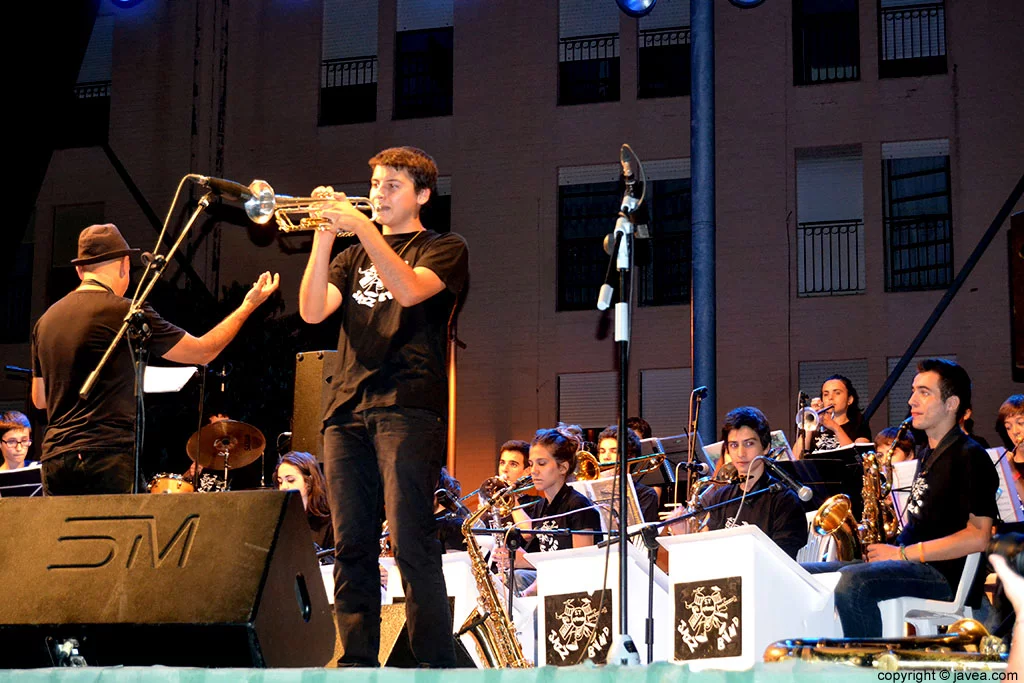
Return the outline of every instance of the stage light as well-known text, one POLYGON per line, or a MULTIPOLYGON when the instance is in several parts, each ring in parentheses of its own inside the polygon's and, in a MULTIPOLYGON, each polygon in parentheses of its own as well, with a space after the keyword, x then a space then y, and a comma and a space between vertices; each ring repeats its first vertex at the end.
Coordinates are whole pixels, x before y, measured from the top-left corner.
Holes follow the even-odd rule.
POLYGON ((656 0, 616 0, 616 3, 622 12, 631 17, 639 18, 647 15, 653 10, 656 0))
POLYGON ((121 9, 125 9, 133 7, 139 4, 143 0, 110 0, 111 4, 115 7, 121 9))
POLYGON ((756 7, 764 2, 764 0, 730 0, 731 4, 742 9, 746 9, 756 7))

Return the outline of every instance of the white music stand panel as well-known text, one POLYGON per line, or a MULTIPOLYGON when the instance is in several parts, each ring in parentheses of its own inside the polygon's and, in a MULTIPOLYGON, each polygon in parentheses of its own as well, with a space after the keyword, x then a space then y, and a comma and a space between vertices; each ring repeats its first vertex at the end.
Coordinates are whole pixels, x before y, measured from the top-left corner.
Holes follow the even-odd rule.
POLYGON ((1014 468, 1009 456, 1003 457, 1007 450, 1002 447, 986 449, 994 464, 998 463, 996 469, 999 476, 999 489, 997 493, 997 506, 1001 519, 1005 522, 1019 522, 1024 521, 1024 513, 1015 483, 1014 468))
POLYGON ((658 539, 669 552, 670 608, 673 614, 670 633, 674 643, 670 661, 687 664, 694 670, 713 668, 740 670, 749 669, 762 659, 765 648, 775 640, 798 637, 836 637, 841 630, 835 615, 832 590, 796 563, 756 526, 743 525, 734 528, 702 533, 665 537, 658 539), (676 608, 677 591, 681 593, 679 612, 676 608))
MULTIPOLYGON (((604 604, 600 604, 607 548, 594 546, 552 552, 527 554, 527 558, 537 569, 539 601, 537 607, 537 664, 570 665, 590 659, 590 653, 581 654, 580 648, 587 642, 595 624, 603 627, 594 638, 591 651, 604 661, 612 640, 619 632, 619 547, 613 544, 608 557, 607 588, 604 604), (564 603, 557 603, 556 596, 574 595, 573 602, 567 609, 564 603), (548 596, 552 598, 553 609, 546 609, 548 596), (549 622, 549 612, 560 618, 549 622)), ((628 620, 627 627, 641 658, 641 662, 646 663, 645 622, 647 617, 649 562, 647 554, 631 544, 627 544, 628 562, 627 576, 628 620)), ((654 661, 666 661, 671 654, 672 639, 670 629, 660 627, 671 622, 668 575, 654 566, 654 620, 655 628, 654 661)))

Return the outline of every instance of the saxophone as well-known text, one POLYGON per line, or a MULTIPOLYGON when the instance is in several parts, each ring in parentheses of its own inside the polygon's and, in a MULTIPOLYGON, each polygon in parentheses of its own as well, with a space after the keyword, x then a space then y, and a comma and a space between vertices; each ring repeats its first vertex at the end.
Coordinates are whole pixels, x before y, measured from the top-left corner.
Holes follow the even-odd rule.
POLYGON ((477 610, 469 614, 458 633, 469 633, 476 645, 481 658, 488 668, 531 668, 533 664, 525 658, 513 624, 505 605, 492 580, 487 562, 471 529, 493 508, 501 512, 510 509, 515 489, 529 477, 529 474, 510 486, 504 486, 489 497, 484 495, 484 502, 462 523, 462 532, 465 538, 473 574, 479 594, 477 610))
POLYGON ((862 486, 863 512, 861 522, 857 523, 852 514, 850 497, 844 494, 836 494, 825 501, 818 510, 812 522, 813 531, 820 536, 832 536, 836 543, 836 559, 844 561, 866 558, 866 545, 891 542, 899 533, 899 524, 890 495, 892 478, 891 458, 897 443, 909 427, 911 421, 909 417, 900 426, 890 448, 883 454, 872 452, 864 454, 862 458, 863 473, 862 486))

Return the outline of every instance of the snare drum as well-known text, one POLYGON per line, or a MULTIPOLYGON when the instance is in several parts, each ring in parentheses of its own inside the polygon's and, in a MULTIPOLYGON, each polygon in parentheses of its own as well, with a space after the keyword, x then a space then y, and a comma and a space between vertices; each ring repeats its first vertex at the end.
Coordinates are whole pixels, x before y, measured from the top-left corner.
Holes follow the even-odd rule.
POLYGON ((149 492, 155 494, 166 494, 189 493, 194 492, 194 488, 192 484, 184 479, 180 474, 161 473, 154 476, 149 483, 149 492))

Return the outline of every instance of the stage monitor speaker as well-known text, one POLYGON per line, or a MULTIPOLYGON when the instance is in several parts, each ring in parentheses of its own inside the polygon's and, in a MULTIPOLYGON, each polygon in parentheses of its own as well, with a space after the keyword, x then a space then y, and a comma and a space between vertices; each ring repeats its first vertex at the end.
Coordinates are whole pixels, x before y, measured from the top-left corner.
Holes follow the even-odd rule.
MULTIPOLYGON (((403 603, 381 605, 381 632, 378 659, 381 666, 392 668, 416 668, 420 665, 412 652, 408 634, 405 611, 407 606, 403 603)), ((461 641, 453 636, 457 668, 476 668, 476 664, 461 641)))
POLYGON ((330 395, 329 388, 334 369, 337 352, 328 350, 298 353, 296 357, 292 427, 292 450, 311 452, 319 462, 323 460, 323 439, 321 431, 323 418, 330 395))
POLYGON ((1024 382, 1024 211, 1011 215, 1011 226, 1009 234, 1009 268, 1011 319, 1011 345, 1013 362, 1012 377, 1015 382, 1024 382))
POLYGON ((87 665, 152 665, 218 667, 321 667, 331 659, 336 633, 300 497, 291 491, 245 491, 202 494, 82 496, 8 499, 0 503, 0 585, 6 586, 0 605, 0 668, 48 667, 81 659, 87 665))

